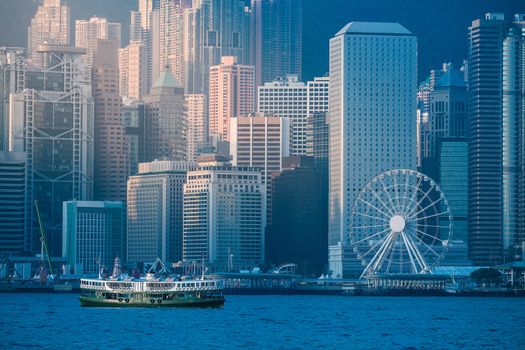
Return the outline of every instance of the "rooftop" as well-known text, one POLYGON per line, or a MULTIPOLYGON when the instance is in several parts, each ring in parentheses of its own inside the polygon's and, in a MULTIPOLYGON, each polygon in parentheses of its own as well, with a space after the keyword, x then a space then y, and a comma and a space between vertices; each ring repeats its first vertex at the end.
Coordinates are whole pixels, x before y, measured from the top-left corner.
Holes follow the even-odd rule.
POLYGON ((153 86, 153 88, 177 88, 181 87, 181 86, 174 76, 172 75, 170 71, 166 68, 160 75, 159 77, 153 86))
POLYGON ((411 35, 413 34, 399 23, 377 22, 351 22, 346 25, 338 32, 337 32, 336 36, 343 34, 379 34, 402 35, 411 35))

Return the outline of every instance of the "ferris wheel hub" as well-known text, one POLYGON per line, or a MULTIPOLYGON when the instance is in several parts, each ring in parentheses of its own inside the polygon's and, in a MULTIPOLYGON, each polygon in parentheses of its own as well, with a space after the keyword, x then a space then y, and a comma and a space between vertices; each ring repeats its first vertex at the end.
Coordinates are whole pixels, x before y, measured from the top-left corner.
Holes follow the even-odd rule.
POLYGON ((389 222, 391 230, 396 233, 402 232, 405 228, 406 224, 405 218, 403 216, 399 215, 393 215, 395 216, 391 217, 390 222, 389 222))

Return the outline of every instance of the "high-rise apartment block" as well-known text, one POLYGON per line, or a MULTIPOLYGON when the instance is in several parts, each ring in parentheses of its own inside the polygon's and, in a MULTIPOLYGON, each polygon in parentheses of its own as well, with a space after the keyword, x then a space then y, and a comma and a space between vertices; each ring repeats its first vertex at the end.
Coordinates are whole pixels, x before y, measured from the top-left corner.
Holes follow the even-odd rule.
POLYGON ((245 269, 260 265, 264 260, 265 194, 266 190, 262 180, 262 175, 259 168, 243 167, 234 167, 230 165, 218 162, 202 163, 187 173, 187 182, 184 186, 184 222, 183 259, 187 262, 199 262, 203 259, 212 270, 220 271, 245 269))
POLYGON ((519 53, 524 51, 524 15, 515 15, 515 22, 506 22, 503 14, 489 12, 484 19, 474 20, 469 28, 468 84, 469 88, 469 191, 469 255, 474 264, 485 265, 492 265, 502 262, 504 258, 515 259, 517 247, 523 240, 525 208, 523 204, 524 172, 524 149, 523 126, 525 125, 524 108, 518 97, 525 92, 523 80, 525 57, 519 53))
POLYGON ((307 136, 309 127, 308 120, 310 115, 312 119, 316 113, 326 113, 328 110, 328 95, 329 77, 324 77, 316 78, 312 81, 305 83, 299 81, 298 76, 290 75, 285 78, 268 83, 258 87, 258 96, 257 101, 258 103, 257 112, 266 114, 290 118, 292 130, 291 150, 291 154, 296 155, 304 155, 309 153, 308 147, 307 136))
POLYGON ((18 80, 15 92, 10 95, 9 136, 9 151, 27 152, 27 186, 29 199, 38 200, 52 255, 58 256, 61 252, 62 214, 62 202, 70 199, 83 200, 92 198, 93 178, 93 122, 94 116, 90 72, 84 60, 85 49, 76 48, 59 45, 40 45, 38 51, 43 57, 43 68, 39 69, 24 65, 16 67, 19 76, 24 78, 18 80))
POLYGON ((145 96, 146 96, 149 90, 149 85, 147 59, 147 49, 145 44, 141 41, 135 41, 130 43, 125 48, 119 49, 119 92, 121 97, 131 97, 140 100, 145 96))
POLYGON ((116 257, 125 258, 125 229, 123 203, 106 201, 63 201, 63 232, 62 255, 70 267, 74 268, 75 274, 99 274, 101 266, 108 270, 113 266, 113 262, 116 257))
POLYGON ((251 35, 250 46, 251 63, 256 69, 256 86, 260 86, 267 82, 271 82, 279 78, 283 78, 290 74, 296 75, 300 77, 302 69, 302 0, 251 0, 252 9, 250 35, 251 35))
POLYGON ((96 16, 86 20, 75 20, 75 46, 87 49, 87 61, 89 66, 92 67, 93 61, 93 54, 97 39, 113 40, 117 42, 117 47, 120 47, 121 43, 121 24, 109 22, 106 18, 96 17, 96 16))
POLYGON ((236 56, 239 64, 245 65, 249 64, 249 44, 250 12, 242 0, 201 0, 193 2, 192 7, 184 10, 183 37, 184 44, 183 48, 184 82, 186 93, 208 93, 210 67, 221 63, 221 56, 236 56))
POLYGON ((206 95, 202 94, 185 94, 187 127, 187 156, 189 161, 196 161, 199 153, 199 149, 207 145, 208 141, 208 123, 207 100, 206 95))
POLYGON ((5 254, 16 255, 23 255, 31 252, 33 238, 31 234, 32 204, 27 195, 30 191, 27 190, 26 173, 26 154, 23 152, 10 152, 0 151, 0 251, 5 254))
POLYGON ((126 188, 128 161, 128 154, 124 126, 122 122, 121 106, 122 102, 118 89, 118 42, 110 39, 97 39, 93 48, 93 94, 95 110, 95 136, 94 143, 95 147, 94 162, 94 199, 103 200, 126 201, 126 188))
POLYGON ((156 159, 183 160, 187 160, 187 141, 186 137, 187 129, 185 110, 184 90, 167 68, 161 75, 151 90, 151 95, 145 97, 146 114, 145 118, 146 132, 147 137, 145 146, 145 156, 148 161, 152 161, 156 159))
POLYGON ((253 66, 238 64, 236 57, 231 56, 221 57, 221 64, 219 65, 210 67, 209 100, 209 131, 210 135, 220 135, 224 141, 230 141, 230 125, 231 119, 241 116, 247 116, 254 112, 255 108, 255 71, 253 66))
POLYGON ((166 263, 178 262, 182 259, 183 211, 183 186, 190 163, 177 161, 155 161, 148 163, 140 163, 138 175, 129 177, 128 186, 127 218, 128 222, 127 245, 127 261, 132 263, 145 262, 153 262, 157 257, 166 263))
POLYGON ((31 24, 28 29, 28 57, 32 63, 37 67, 42 67, 42 56, 39 50, 39 45, 43 44, 54 45, 70 45, 70 8, 66 5, 62 5, 60 0, 44 0, 38 8, 36 13, 32 19, 31 24))
POLYGON ((329 126, 330 157, 329 164, 329 223, 330 269, 335 276, 344 276, 350 273, 361 273, 361 267, 355 271, 350 271, 351 263, 354 259, 352 249, 348 247, 349 228, 348 223, 355 199, 359 192, 371 179, 387 170, 400 168, 416 169, 416 93, 417 41, 415 36, 398 23, 351 22, 341 29, 330 41, 330 79, 328 120, 329 126))

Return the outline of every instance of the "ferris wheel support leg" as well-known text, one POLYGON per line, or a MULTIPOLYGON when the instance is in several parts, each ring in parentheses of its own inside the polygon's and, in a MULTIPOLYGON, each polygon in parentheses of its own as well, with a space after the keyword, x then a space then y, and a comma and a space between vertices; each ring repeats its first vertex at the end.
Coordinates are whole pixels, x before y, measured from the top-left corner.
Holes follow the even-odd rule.
POLYGON ((414 260, 415 258, 413 255, 412 248, 408 242, 405 234, 403 233, 405 232, 401 232, 401 236, 405 245, 406 246, 408 255, 413 268, 415 273, 419 272, 418 271, 416 264, 414 260))

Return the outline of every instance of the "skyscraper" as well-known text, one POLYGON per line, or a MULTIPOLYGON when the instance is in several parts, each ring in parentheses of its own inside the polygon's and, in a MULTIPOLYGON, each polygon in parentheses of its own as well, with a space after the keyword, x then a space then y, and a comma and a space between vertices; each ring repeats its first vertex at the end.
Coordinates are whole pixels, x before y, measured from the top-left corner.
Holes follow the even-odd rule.
POLYGON ((209 75, 209 70, 211 66, 220 64, 222 56, 236 56, 239 64, 246 65, 250 63, 249 58, 249 45, 247 44, 249 36, 249 24, 250 12, 243 2, 238 0, 201 0, 193 2, 192 7, 185 10, 183 27, 184 37, 184 45, 183 50, 185 78, 184 83, 186 93, 208 93, 209 75))
POLYGON ((469 28, 469 132, 470 139, 469 150, 469 254, 473 263, 484 265, 494 265, 502 260, 503 194, 502 189, 503 172, 502 165, 502 78, 503 38, 505 33, 506 25, 503 14, 487 14, 485 19, 474 20, 469 28))
POLYGON ((396 23, 350 22, 337 33, 330 41, 330 79, 328 120, 329 124, 330 159, 329 164, 329 255, 330 269, 335 276, 344 276, 350 273, 360 273, 361 271, 349 271, 348 263, 352 260, 352 250, 347 247, 349 232, 348 222, 357 194, 372 178, 386 170, 400 168, 415 169, 416 165, 416 65, 417 48, 416 37, 401 25, 396 23))
POLYGON ((247 116, 255 111, 255 87, 254 83, 255 73, 253 66, 238 64, 236 57, 231 56, 221 57, 221 64, 210 67, 209 100, 209 135, 220 135, 224 141, 229 141, 230 137, 230 123, 232 118, 243 116, 247 116))
POLYGON ((299 81, 298 76, 290 75, 284 79, 280 79, 270 82, 258 87, 257 110, 260 113, 290 118, 292 131, 291 150, 291 154, 296 155, 304 155, 309 152, 307 143, 308 123, 308 118, 319 112, 326 112, 328 109, 328 88, 329 78, 325 77, 317 77, 312 81, 305 83, 299 81))
POLYGON ((207 164, 202 164, 188 172, 187 182, 184 186, 184 214, 183 259, 187 262, 200 262, 202 258, 213 271, 221 271, 251 268, 264 262, 265 188, 262 181, 260 169, 248 167, 232 167, 231 165, 218 162, 212 162, 207 164))
POLYGON ((187 124, 185 111, 184 90, 175 79, 167 68, 161 75, 151 90, 152 94, 144 98, 146 108, 145 123, 146 128, 145 157, 147 161, 152 161, 156 159, 183 160, 187 160, 187 124))
POLYGON ((250 48, 251 63, 256 69, 256 87, 279 78, 283 78, 290 74, 300 77, 302 69, 302 0, 252 0, 251 33, 250 48))
POLYGON ((93 94, 95 110, 95 121, 94 194, 94 198, 98 200, 126 201, 126 188, 128 161, 127 147, 121 111, 122 100, 119 95, 118 86, 118 42, 110 39, 97 39, 93 51, 93 94))
POLYGON ((145 44, 141 41, 130 42, 125 48, 119 49, 119 93, 121 97, 130 97, 141 100, 146 96, 149 90, 149 84, 147 60, 147 50, 145 44))
POLYGON ((64 201, 63 206, 63 234, 62 255, 69 266, 74 268, 75 274, 98 274, 100 268, 99 263, 109 270, 113 266, 113 262, 116 257, 125 258, 125 228, 123 206, 122 202, 98 201, 64 201))
POLYGON ((131 99, 127 98, 123 100, 122 113, 122 122, 124 127, 128 154, 128 165, 127 176, 135 175, 138 171, 139 163, 145 162, 145 107, 144 103, 131 99))
POLYGON ((66 5, 62 5, 60 0, 43 0, 42 4, 39 6, 35 15, 31 20, 31 24, 28 29, 28 57, 36 67, 42 67, 42 57, 38 50, 39 45, 43 44, 56 45, 70 45, 70 8, 66 5))
POLYGON ((97 39, 113 40, 117 42, 117 47, 120 47, 121 43, 121 24, 109 22, 106 18, 96 17, 96 16, 86 20, 75 20, 75 46, 87 49, 87 61, 89 66, 92 67, 93 61, 93 53, 97 39))
POLYGON ((44 227, 46 231, 52 256, 61 255, 62 215, 62 202, 70 199, 83 200, 92 198, 93 179, 93 104, 90 72, 83 57, 87 53, 85 49, 54 45, 40 45, 38 51, 43 57, 43 70, 26 66, 19 67, 24 79, 18 81, 17 92, 10 95, 9 138, 9 151, 25 151, 27 155, 27 188, 31 191, 30 198, 38 200, 44 227))
POLYGON ((208 141, 208 123, 207 102, 206 95, 202 94, 186 94, 185 98, 187 122, 187 156, 189 161, 196 161, 198 156, 199 149, 207 145, 208 141))
POLYGON ((177 161, 156 161, 148 163, 140 163, 138 174, 130 177, 128 181, 128 207, 127 260, 132 263, 143 262, 152 262, 157 258, 168 264, 182 260, 182 243, 183 225, 182 221, 183 209, 183 186, 190 163, 177 161))

